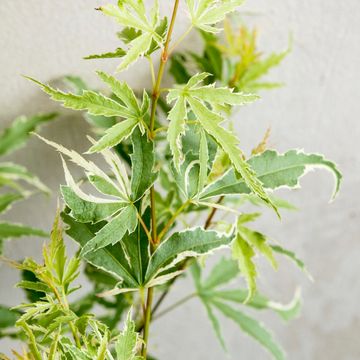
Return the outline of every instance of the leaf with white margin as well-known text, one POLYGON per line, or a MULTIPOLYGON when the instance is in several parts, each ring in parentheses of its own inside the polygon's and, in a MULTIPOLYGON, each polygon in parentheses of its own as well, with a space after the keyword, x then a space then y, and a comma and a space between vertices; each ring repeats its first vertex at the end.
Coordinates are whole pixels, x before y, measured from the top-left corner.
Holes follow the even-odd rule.
POLYGON ((193 75, 186 85, 179 86, 178 88, 170 90, 167 99, 168 103, 174 101, 178 102, 184 100, 189 105, 196 118, 203 128, 218 144, 228 156, 236 172, 240 174, 249 188, 260 198, 274 208, 279 216, 277 208, 271 201, 259 180, 249 164, 244 159, 243 154, 238 145, 239 141, 233 133, 221 126, 221 124, 225 119, 218 112, 217 108, 225 104, 232 105, 242 105, 253 102, 258 99, 257 95, 238 93, 234 93, 232 89, 224 88, 217 88, 213 85, 207 86, 201 86, 198 84, 210 74, 204 73, 193 75))
MULTIPOLYGON (((126 253, 120 243, 115 244, 117 245, 107 247, 85 255, 84 258, 87 262, 111 275, 118 280, 121 281, 122 287, 128 289, 137 289, 139 286, 138 282, 128 261, 126 253)), ((82 248, 86 245, 104 225, 100 223, 94 225, 78 222, 70 216, 63 212, 61 216, 64 222, 68 227, 65 232, 78 243, 82 248)))
MULTIPOLYGON (((296 318, 300 315, 302 303, 301 292, 299 288, 298 288, 290 302, 285 304, 274 301, 259 293, 256 293, 252 298, 246 305, 254 308, 258 310, 264 310, 269 309, 275 311, 283 320, 288 321, 296 318)), ((223 301, 228 301, 243 304, 248 296, 248 291, 241 289, 234 289, 229 290, 216 290, 209 292, 205 293, 212 298, 217 299, 223 301)))
POLYGON ((159 17, 159 7, 158 0, 155 1, 155 3, 150 12, 150 18, 146 17, 147 12, 143 0, 136 1, 132 0, 123 0, 116 5, 110 4, 105 6, 101 6, 99 9, 106 15, 114 18, 118 23, 126 28, 131 28, 139 32, 140 34, 132 39, 128 39, 127 44, 129 47, 126 53, 117 69, 118 72, 126 69, 140 57, 147 53, 154 42, 161 47, 164 39, 157 31, 159 26, 161 25, 159 17))
POLYGON ((187 114, 185 100, 182 96, 176 103, 169 113, 168 116, 169 122, 169 126, 167 134, 167 139, 169 143, 170 149, 172 153, 175 167, 178 171, 180 168, 180 164, 183 162, 184 158, 182 150, 182 144, 181 137, 185 134, 186 128, 186 124, 185 122, 187 114))
POLYGON ((160 273, 174 266, 181 261, 189 257, 197 257, 205 254, 210 253, 214 250, 224 247, 229 246, 233 238, 231 234, 226 234, 208 230, 199 227, 196 228, 174 233, 168 239, 161 243, 152 255, 150 259, 148 268, 146 273, 145 282, 147 283, 156 277, 160 273))
POLYGON ((140 335, 136 331, 136 326, 135 322, 132 318, 132 307, 129 311, 124 324, 124 330, 120 333, 116 339, 115 346, 115 351, 117 356, 117 360, 141 360, 144 358, 140 356, 136 356, 136 354, 140 344, 140 335))
POLYGON ((112 216, 122 208, 128 205, 127 203, 119 202, 97 203, 89 201, 84 200, 77 195, 69 186, 61 186, 61 193, 66 205, 71 209, 70 215, 75 219, 80 222, 87 223, 96 223, 100 221, 108 219, 112 216))
POLYGON ((132 167, 131 186, 131 197, 133 201, 136 201, 144 195, 154 182, 156 178, 156 174, 154 171, 155 161, 154 142, 149 140, 146 134, 141 134, 140 130, 136 128, 131 137, 131 141, 133 149, 132 154, 130 155, 132 167))
POLYGON ((236 310, 232 308, 226 304, 222 302, 213 300, 211 302, 221 313, 235 322, 242 330, 245 333, 257 341, 266 349, 270 352, 274 359, 279 360, 285 360, 285 354, 283 350, 279 344, 274 340, 273 336, 269 330, 265 328, 265 326, 257 320, 236 309, 236 310))
POLYGON ((207 179, 208 175, 208 169, 209 153, 207 140, 205 131, 202 130, 200 134, 200 138, 199 157, 199 172, 198 187, 197 191, 198 195, 197 194, 198 197, 206 184, 207 179))
POLYGON ((114 245, 117 243, 121 242, 126 233, 131 233, 135 231, 137 224, 137 210, 133 204, 127 206, 120 210, 119 214, 112 218, 100 231, 96 233, 96 236, 89 241, 82 249, 80 255, 84 256, 89 253, 92 253, 109 245, 114 245))
POLYGON ((245 0, 200 0, 196 1, 192 0, 186 0, 189 11, 190 16, 193 26, 194 26, 206 32, 213 33, 218 33, 221 29, 216 28, 214 25, 224 20, 227 14, 235 11, 245 0))
POLYGON ((232 254, 234 259, 238 261, 239 268, 242 274, 245 278, 248 286, 248 295, 245 300, 245 304, 254 296, 256 289, 256 285, 257 271, 255 264, 253 260, 255 253, 253 249, 238 232, 232 246, 232 254))
MULTIPOLYGON (((290 150, 283 154, 280 154, 274 150, 267 150, 261 154, 248 159, 248 163, 252 168, 265 189, 273 190, 281 188, 296 188, 300 186, 299 183, 300 179, 309 171, 316 168, 324 168, 330 171, 335 177, 335 186, 332 197, 333 200, 338 193, 341 185, 342 176, 335 163, 325 159, 322 155, 314 154, 307 154, 298 150, 290 150)), ((210 197, 237 194, 245 194, 250 192, 249 188, 242 179, 237 178, 234 171, 231 169, 220 178, 206 187, 199 198, 205 199, 210 197)))
POLYGON ((136 118, 129 118, 116 124, 110 128, 105 130, 105 135, 100 139, 90 148, 88 152, 91 153, 99 152, 104 149, 108 148, 113 147, 125 140, 130 136, 139 123, 139 120, 136 118))
POLYGON ((84 90, 81 95, 78 95, 61 91, 30 77, 25 77, 40 86, 42 90, 50 96, 50 98, 56 101, 62 102, 63 106, 75 110, 87 110, 88 113, 92 115, 100 115, 108 117, 118 116, 119 117, 126 118, 132 115, 127 108, 114 100, 94 91, 84 90))

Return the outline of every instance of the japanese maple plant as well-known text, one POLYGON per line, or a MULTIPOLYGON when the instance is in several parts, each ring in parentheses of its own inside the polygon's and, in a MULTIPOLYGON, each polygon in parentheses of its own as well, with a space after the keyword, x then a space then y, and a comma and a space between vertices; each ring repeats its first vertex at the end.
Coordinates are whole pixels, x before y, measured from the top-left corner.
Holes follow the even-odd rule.
MULTIPOLYGON (((274 221, 291 205, 273 194, 279 188, 299 188, 299 180, 310 168, 321 167, 330 171, 335 179, 334 199, 340 187, 341 175, 335 164, 321 155, 292 150, 282 153, 267 148, 268 131, 248 157, 242 151, 230 121, 236 117, 235 108, 257 102, 259 91, 281 86, 263 79, 271 68, 278 65, 286 56, 290 49, 265 56, 257 50, 256 33, 243 26, 238 28, 231 19, 243 0, 174 0, 169 18, 160 16, 158 0, 145 5, 145 0, 119 0, 117 4, 101 6, 97 10, 116 21, 122 27, 118 35, 125 46, 112 52, 87 56, 86 59, 119 58, 117 74, 133 66, 141 57, 148 60, 153 89, 133 89, 113 74, 98 71, 97 75, 110 90, 105 94, 88 88, 83 80, 69 75, 64 79, 74 92, 63 91, 28 77, 54 100, 71 109, 85 111, 86 118, 96 129, 94 139, 88 136, 89 148, 85 156, 43 137, 37 136, 60 153, 67 184, 61 186, 63 204, 58 211, 48 245, 44 245, 42 263, 27 258, 22 262, 8 262, 29 275, 17 285, 25 289, 31 301, 15 308, 17 336, 27 345, 22 355, 14 350, 17 359, 90 359, 127 360, 153 359, 154 351, 149 337, 152 321, 196 296, 202 303, 221 346, 226 348, 226 339, 222 336, 221 323, 224 315, 236 323, 240 330, 259 342, 275 359, 285 359, 285 353, 272 334, 261 322, 245 313, 247 308, 273 311, 287 321, 298 315, 301 301, 299 293, 295 291, 294 299, 286 304, 271 300, 257 289, 258 268, 254 258, 262 257, 277 270, 277 256, 285 256, 306 273, 305 265, 293 252, 272 241, 250 225, 261 215, 259 211, 249 213, 249 205, 274 213, 274 221), (164 300, 183 274, 192 274, 195 291, 169 307, 162 309, 164 300), (79 274, 81 262, 93 288, 86 296, 73 300, 71 294, 78 288, 72 284, 79 274), (178 47, 195 29, 204 43, 202 51, 194 53, 191 49, 180 52, 178 47), (67 260, 62 230, 79 244, 79 252, 67 260), (179 13, 187 13, 189 26, 180 37, 173 36, 179 13), (220 249, 222 254, 206 276, 202 276, 203 268, 208 266, 207 259, 220 249), (74 178, 69 169, 69 160, 85 172, 81 180, 74 178), (175 80, 172 87, 163 88, 163 79, 168 69, 175 80), (100 305, 106 309, 105 314, 92 315, 92 307, 100 305), (93 155, 97 162, 90 160, 93 155)), ((173 343, 174 349, 180 340, 174 336, 173 343)), ((166 358, 176 358, 171 353, 166 358)))

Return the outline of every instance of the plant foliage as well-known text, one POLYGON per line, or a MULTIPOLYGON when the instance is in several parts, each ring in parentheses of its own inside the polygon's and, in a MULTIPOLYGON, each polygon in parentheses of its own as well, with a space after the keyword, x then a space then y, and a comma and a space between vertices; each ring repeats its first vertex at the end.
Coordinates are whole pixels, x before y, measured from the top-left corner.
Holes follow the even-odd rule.
MULTIPOLYGON (((158 0, 148 7, 143 0, 121 0, 116 4, 101 6, 98 10, 115 20, 121 27, 118 37, 124 45, 113 51, 85 57, 91 59, 119 58, 118 72, 122 72, 142 57, 149 61, 153 84, 152 89, 133 89, 124 81, 102 71, 96 73, 108 89, 107 93, 89 88, 83 79, 73 76, 64 77, 65 91, 28 77, 53 99, 65 107, 82 112, 94 131, 95 139, 89 137, 90 145, 86 154, 81 154, 38 135, 40 139, 60 153, 66 184, 60 185, 64 208, 56 217, 49 245, 44 246, 42 264, 30 259, 12 264, 22 271, 23 279, 17 286, 25 289, 30 302, 19 307, 14 312, 1 308, 4 329, 17 318, 16 325, 27 346, 24 355, 14 353, 18 359, 81 359, 132 360, 149 359, 149 329, 158 309, 178 278, 191 271, 195 285, 195 293, 178 304, 195 296, 200 299, 221 344, 225 348, 226 342, 221 330, 223 317, 229 318, 244 332, 260 344, 274 359, 285 359, 285 353, 269 329, 258 319, 247 313, 247 309, 272 311, 287 321, 298 316, 301 308, 300 292, 296 290, 293 300, 287 304, 271 300, 257 287, 259 272, 257 257, 263 257, 275 271, 279 268, 277 256, 285 256, 307 274, 304 263, 292 252, 249 225, 260 217, 261 212, 247 212, 242 205, 249 204, 266 209, 271 208, 277 213, 294 207, 272 193, 281 188, 292 189, 300 187, 300 180, 310 169, 323 168, 331 172, 336 180, 332 200, 340 189, 341 175, 336 165, 321 155, 291 149, 282 154, 267 147, 268 131, 249 157, 240 147, 240 140, 234 130, 233 121, 237 116, 236 107, 257 102, 259 91, 278 87, 279 83, 267 80, 268 72, 283 61, 291 49, 265 56, 257 48, 257 32, 242 26, 237 30, 226 17, 237 10, 243 0, 186 0, 189 29, 176 40, 172 39, 180 6, 176 0, 170 20, 160 14, 158 0), (195 27, 205 43, 203 53, 176 52, 177 47, 195 27), (73 300, 68 298, 77 288, 73 284, 79 274, 81 261, 85 263, 85 272, 92 286, 90 292, 73 300), (227 253, 211 270, 207 278, 202 275, 203 260, 220 249, 227 253), (75 256, 67 260, 61 222, 67 235, 73 239, 80 249, 75 256), (169 71, 176 81, 170 88, 162 88, 162 81, 169 58, 169 71), (84 173, 80 180, 71 175, 73 163, 84 173), (160 65, 156 75, 152 53, 160 53, 160 65), (93 316, 94 308, 100 306, 104 309, 104 316, 93 316), (117 330, 122 319, 125 323, 122 331, 117 330)), ((34 130, 36 119, 26 124, 19 120, 15 123, 18 128, 4 133, 4 145, 0 144, 0 151, 18 147, 23 141, 18 129, 34 130)), ((0 198, 0 210, 5 210, 22 195, 21 190, 0 198)), ((41 188, 38 180, 9 165, 13 174, 41 188)), ((0 224, 0 232, 11 235, 17 229, 7 224, 0 224)), ((18 188, 10 176, 6 185, 18 188)), ((158 315, 168 313, 176 304, 158 315)))

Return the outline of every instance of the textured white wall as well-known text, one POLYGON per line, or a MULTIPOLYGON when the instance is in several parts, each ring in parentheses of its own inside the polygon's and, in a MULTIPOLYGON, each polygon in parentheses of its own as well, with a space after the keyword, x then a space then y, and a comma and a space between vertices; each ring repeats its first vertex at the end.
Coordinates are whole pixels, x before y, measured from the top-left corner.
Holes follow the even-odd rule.
MULTIPOLYGON (((278 300, 289 299, 297 283, 302 286, 305 302, 302 317, 287 326, 270 314, 263 314, 264 322, 274 329, 289 354, 289 359, 355 360, 360 358, 360 314, 358 304, 360 293, 359 267, 360 259, 359 199, 360 169, 358 152, 360 135, 359 116, 360 73, 358 69, 360 57, 360 2, 356 0, 322 0, 284 1, 249 0, 243 9, 256 13, 248 20, 259 28, 262 48, 266 50, 284 48, 291 30, 294 38, 294 50, 279 71, 273 73, 272 78, 287 84, 285 88, 263 94, 263 99, 256 105, 242 109, 236 124, 244 148, 249 149, 262 135, 268 126, 272 127, 271 145, 282 151, 292 147, 324 153, 339 164, 344 174, 342 193, 334 204, 327 204, 332 187, 331 179, 322 172, 311 173, 302 181, 303 189, 285 196, 300 207, 301 211, 285 215, 281 223, 269 212, 260 226, 272 236, 296 251, 304 259, 316 280, 315 285, 309 282, 296 270, 284 263, 276 275, 264 265, 261 288, 278 300)), ((112 71, 117 62, 84 62, 81 57, 90 53, 111 49, 116 46, 116 25, 93 10, 102 1, 88 0, 69 1, 1 0, 0 5, 1 90, 0 125, 5 126, 17 115, 59 109, 37 89, 21 78, 19 74, 27 74, 46 81, 67 74, 79 74, 96 85, 94 70, 98 68, 112 71)), ((155 323, 152 329, 152 345, 160 359, 218 360, 226 358, 216 342, 203 309, 198 301, 194 300, 170 316, 155 323)), ((27 149, 17 153, 15 160, 26 165, 43 179, 56 193, 63 176, 58 156, 49 148, 32 138, 27 149)), ((83 121, 69 112, 63 111, 63 116, 55 123, 46 127, 43 132, 48 137, 79 150, 88 148, 83 136, 88 130, 83 121)), ((8 218, 47 228, 52 221, 57 199, 48 200, 38 196, 9 213, 8 218)), ((232 359, 268 359, 267 355, 251 340, 241 335, 231 323, 225 322, 225 331, 232 359)), ((17 278, 17 273, 1 265, 0 292, 0 303, 14 304, 21 300, 20 292, 12 287, 17 278)), ((39 256, 40 242, 36 240, 13 241, 7 248, 7 255, 18 258, 26 255, 39 256)), ((149 85, 148 69, 138 64, 120 76, 135 86, 149 85)), ((185 281, 178 285, 168 304, 191 291, 191 284, 185 281)), ((176 27, 177 34, 187 25, 183 14, 176 27)), ((172 2, 163 0, 161 4, 164 11, 169 11, 172 2)), ((6 351, 11 345, 6 341, 0 343, 0 351, 6 351)), ((196 48, 197 42, 190 38, 185 44, 196 48)))

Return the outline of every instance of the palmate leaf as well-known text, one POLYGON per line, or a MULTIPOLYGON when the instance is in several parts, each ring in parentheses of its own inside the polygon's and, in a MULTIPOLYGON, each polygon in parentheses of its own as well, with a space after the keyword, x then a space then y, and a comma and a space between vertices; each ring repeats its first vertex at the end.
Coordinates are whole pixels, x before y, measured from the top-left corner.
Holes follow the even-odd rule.
POLYGON ((42 125, 56 118, 58 114, 54 113, 47 114, 40 114, 30 117, 23 116, 16 118, 8 128, 4 129, 0 135, 0 155, 4 155, 9 153, 23 146, 28 138, 31 136, 31 132, 37 129, 42 125))
MULTIPOLYGON (((114 246, 109 246, 107 247, 88 254, 84 256, 85 261, 91 264, 97 268, 106 272, 122 283, 127 288, 132 288, 136 289, 139 285, 136 278, 133 274, 127 259, 127 255, 121 245, 119 243, 114 246)), ((66 232, 73 239, 82 247, 86 245, 105 224, 101 223, 93 225, 88 223, 79 223, 64 212, 61 215, 64 223, 68 225, 66 232)))
POLYGON ((137 98, 131 88, 124 82, 118 80, 112 76, 102 72, 98 72, 99 77, 108 85, 109 85, 114 95, 124 104, 125 104, 129 112, 127 119, 106 130, 105 135, 94 145, 90 148, 89 153, 98 152, 106 148, 112 147, 129 137, 137 126, 137 125, 141 123, 148 110, 150 101, 146 92, 144 92, 143 102, 141 107, 139 106, 137 98))
POLYGON ((118 2, 117 6, 112 4, 100 7, 99 9, 106 15, 114 18, 118 23, 126 28, 130 28, 132 36, 128 36, 130 33, 125 33, 128 49, 117 69, 119 72, 126 69, 140 57, 146 54, 150 49, 153 43, 157 43, 157 46, 162 46, 164 29, 159 17, 159 6, 157 0, 150 12, 150 17, 146 18, 146 9, 143 0, 126 0, 118 2))
MULTIPOLYGON (((204 129, 221 147, 228 156, 236 172, 240 174, 249 188, 258 196, 273 207, 277 211, 276 207, 272 203, 262 186, 261 182, 257 178, 255 173, 244 159, 241 151, 238 146, 238 140, 235 135, 220 125, 225 120, 216 110, 217 106, 226 104, 231 105, 241 105, 255 101, 258 97, 255 95, 239 93, 233 93, 231 89, 225 88, 215 88, 214 85, 206 86, 197 86, 209 75, 205 73, 201 73, 192 77, 187 84, 176 89, 170 90, 167 99, 169 103, 173 101, 188 103, 196 118, 204 129), (211 106, 210 110, 207 105, 211 106)), ((171 133, 171 138, 176 139, 182 135, 180 134, 171 133)), ((172 131, 177 130, 172 128, 172 131)), ((176 102, 175 107, 178 106, 176 102)))
POLYGON ((131 187, 126 170, 119 158, 109 150, 103 150, 101 153, 113 172, 113 177, 115 181, 93 163, 86 160, 79 154, 53 142, 39 137, 44 141, 68 157, 79 166, 85 170, 89 181, 95 188, 99 192, 107 196, 97 196, 85 193, 75 181, 72 176, 64 160, 63 163, 67 187, 63 187, 62 191, 66 203, 71 210, 70 214, 76 219, 81 222, 91 222, 95 223, 106 219, 109 222, 97 232, 92 239, 83 245, 81 255, 84 256, 89 253, 93 253, 102 248, 121 242, 125 234, 134 232, 138 223, 137 210, 130 199, 131 193, 131 187))
MULTIPOLYGON (((248 306, 254 308, 258 310, 264 310, 268 309, 272 310, 278 314, 283 320, 288 321, 294 319, 298 317, 301 311, 301 306, 302 304, 301 293, 299 289, 295 293, 293 299, 289 303, 285 304, 273 301, 269 299, 265 296, 261 294, 256 293, 248 303, 245 304, 248 306)), ((216 290, 206 293, 213 298, 222 301, 227 301, 240 304, 244 304, 248 296, 248 291, 241 289, 236 289, 234 290, 216 290)))
POLYGON ((43 91, 50 95, 51 99, 62 102, 64 107, 76 110, 87 110, 90 115, 102 115, 108 117, 116 116, 126 118, 131 115, 127 108, 119 103, 99 93, 88 90, 84 90, 81 95, 77 95, 70 93, 66 93, 57 89, 55 89, 30 77, 25 77, 39 85, 43 91))
POLYGON ((226 15, 236 10, 243 2, 243 0, 186 0, 189 11, 190 16, 193 26, 194 26, 206 32, 214 33, 221 31, 213 25, 215 25, 224 19, 226 15))
MULTIPOLYGON (((113 290, 107 291, 102 294, 104 296, 114 295, 125 292, 134 291, 139 288, 145 286, 145 275, 149 260, 150 252, 150 246, 148 238, 142 227, 138 226, 134 232, 123 237, 121 243, 118 243, 113 246, 109 245, 106 247, 84 255, 84 260, 91 264, 96 268, 109 274, 117 280, 118 284, 113 290)), ((65 223, 69 226, 66 231, 68 235, 74 239, 81 247, 85 247, 106 224, 105 222, 99 223, 95 225, 76 222, 72 217, 63 212, 62 217, 65 223)), ((143 219, 146 226, 150 227, 150 214, 148 210, 144 212, 143 219)), ((109 287, 113 284, 109 282, 109 287)))
MULTIPOLYGON (((95 91, 83 89, 84 83, 77 90, 77 94, 68 93, 55 89, 32 78, 26 77, 30 80, 36 83, 41 87, 43 91, 50 95, 52 99, 63 103, 63 106, 69 108, 76 110, 86 110, 90 116, 101 116, 110 118, 119 117, 126 119, 107 130, 105 135, 88 151, 93 152, 98 152, 106 148, 116 145, 130 136, 134 129, 141 124, 149 106, 149 99, 146 93, 144 93, 143 102, 142 106, 140 107, 133 92, 124 81, 122 82, 107 74, 99 71, 98 76, 110 87, 114 94, 114 98, 107 97, 95 91)), ((96 121, 100 120, 97 117, 96 121)))
POLYGON ((274 340, 271 334, 261 323, 227 304, 229 303, 245 305, 259 310, 264 310, 268 309, 274 311, 284 320, 289 320, 299 315, 301 304, 300 293, 297 291, 292 301, 288 304, 281 304, 270 300, 266 297, 258 293, 246 304, 244 302, 248 296, 248 290, 237 289, 225 290, 221 289, 225 284, 236 278, 239 274, 239 270, 235 261, 228 259, 222 258, 213 268, 209 276, 203 281, 201 267, 195 261, 191 267, 191 271, 194 281, 197 293, 205 308, 216 335, 225 350, 225 343, 221 332, 220 323, 214 310, 218 310, 238 324, 241 330, 258 341, 277 359, 283 359, 283 352, 280 346, 274 340))
POLYGON ((272 267, 276 270, 278 266, 274 256, 272 247, 268 244, 267 237, 263 234, 257 231, 255 231, 243 225, 248 222, 253 221, 258 218, 260 214, 255 213, 253 214, 243 214, 238 217, 236 231, 236 238, 233 244, 233 258, 237 260, 239 264, 239 268, 246 280, 248 285, 248 296, 245 302, 247 302, 255 295, 256 287, 257 270, 253 259, 256 253, 256 251, 264 256, 270 263, 272 267))
POLYGON ((143 360, 143 357, 139 356, 135 356, 139 346, 140 340, 139 334, 135 330, 136 326, 134 321, 132 319, 132 310, 130 309, 125 322, 124 329, 120 334, 117 339, 115 345, 115 349, 117 357, 117 360, 143 360))
POLYGON ((279 360, 285 359, 285 354, 283 350, 280 345, 276 343, 270 331, 263 326, 260 322, 238 310, 235 310, 228 305, 222 302, 216 301, 212 301, 212 304, 224 315, 232 320, 237 324, 238 324, 242 331, 253 338, 257 341, 266 349, 270 352, 274 359, 279 360))
MULTIPOLYGON (((314 154, 307 154, 297 150, 290 150, 284 154, 280 154, 273 150, 267 150, 261 154, 253 157, 247 161, 255 172, 258 178, 262 183, 265 189, 273 190, 284 187, 291 188, 295 188, 299 187, 299 180, 310 170, 317 168, 324 168, 330 171, 335 176, 335 186, 332 197, 334 199, 340 188, 342 176, 336 165, 332 162, 326 159, 322 155, 314 154)), ((229 170, 227 173, 204 189, 203 193, 199 196, 202 200, 210 197, 234 194, 243 194, 251 192, 243 179, 237 179, 233 170, 229 170)))

